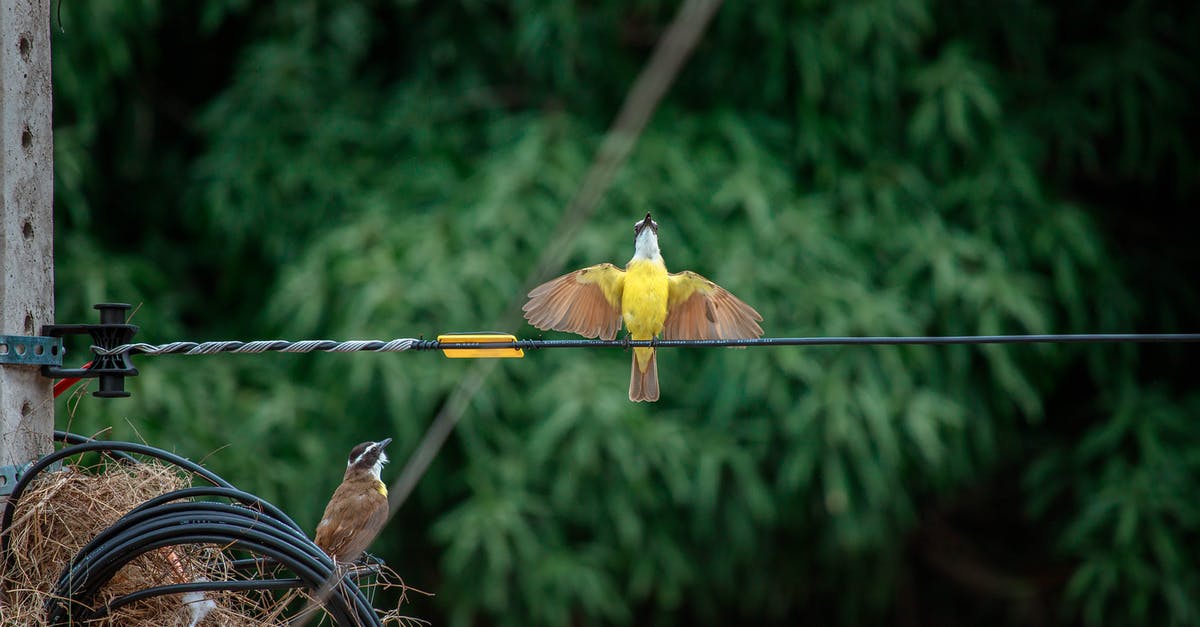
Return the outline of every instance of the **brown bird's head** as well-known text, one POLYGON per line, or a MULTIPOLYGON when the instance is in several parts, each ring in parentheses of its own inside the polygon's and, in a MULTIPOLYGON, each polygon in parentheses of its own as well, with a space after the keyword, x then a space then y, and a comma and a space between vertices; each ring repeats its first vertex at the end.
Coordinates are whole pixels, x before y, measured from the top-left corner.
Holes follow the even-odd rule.
POLYGON ((643 220, 636 222, 634 227, 635 239, 639 236, 644 229, 649 227, 656 235, 658 226, 656 222, 652 220, 651 213, 648 212, 643 220))
POLYGON ((382 466, 389 461, 383 449, 392 441, 391 437, 378 442, 364 442, 357 445, 352 449, 348 458, 346 475, 357 472, 368 472, 379 480, 382 466))

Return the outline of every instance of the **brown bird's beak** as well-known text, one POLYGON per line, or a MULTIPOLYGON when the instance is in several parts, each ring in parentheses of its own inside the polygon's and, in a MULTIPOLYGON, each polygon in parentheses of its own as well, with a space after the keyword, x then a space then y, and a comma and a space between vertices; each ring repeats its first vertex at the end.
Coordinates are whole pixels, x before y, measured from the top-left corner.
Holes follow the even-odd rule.
POLYGON ((378 442, 378 448, 382 449, 386 447, 392 440, 392 438, 388 437, 390 438, 386 438, 383 440, 378 442))

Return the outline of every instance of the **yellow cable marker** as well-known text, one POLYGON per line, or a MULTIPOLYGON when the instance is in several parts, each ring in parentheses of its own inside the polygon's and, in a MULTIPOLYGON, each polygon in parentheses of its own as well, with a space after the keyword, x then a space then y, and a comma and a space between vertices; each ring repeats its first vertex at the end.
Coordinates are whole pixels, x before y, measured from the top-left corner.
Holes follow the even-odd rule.
POLYGON ((446 348, 445 345, 459 343, 480 343, 499 344, 515 342, 517 338, 512 334, 495 333, 457 333, 439 335, 436 340, 443 345, 442 349, 446 358, 522 358, 524 354, 522 349, 512 348, 485 349, 481 348, 446 348))

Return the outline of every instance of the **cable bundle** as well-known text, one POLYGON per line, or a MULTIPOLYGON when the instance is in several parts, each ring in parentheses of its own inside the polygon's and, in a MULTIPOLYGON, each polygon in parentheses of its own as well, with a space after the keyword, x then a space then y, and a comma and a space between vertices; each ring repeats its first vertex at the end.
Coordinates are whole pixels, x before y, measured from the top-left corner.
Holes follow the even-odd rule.
POLYGON ((36 475, 63 458, 96 450, 122 462, 135 461, 127 452, 157 458, 201 477, 214 485, 180 489, 144 501, 90 541, 71 560, 55 582, 46 605, 47 625, 80 624, 100 618, 127 604, 161 595, 220 591, 279 590, 306 587, 314 597, 324 592, 330 581, 334 587, 330 594, 321 594, 325 607, 338 625, 382 625, 372 606, 350 577, 339 572, 334 562, 306 536, 295 522, 275 506, 251 494, 238 490, 220 477, 190 461, 163 450, 126 442, 101 442, 56 431, 56 440, 80 443, 61 449, 39 460, 17 482, 0 519, 0 548, 4 549, 6 570, 12 558, 8 550, 9 530, 18 500, 36 475), (147 552, 186 544, 206 544, 249 553, 255 557, 233 561, 235 567, 251 566, 262 576, 262 565, 269 564, 274 572, 285 571, 292 576, 277 578, 256 578, 249 572, 244 579, 176 583, 137 590, 96 607, 95 596, 124 566, 147 552), (191 500, 198 497, 219 498, 228 502, 191 500))

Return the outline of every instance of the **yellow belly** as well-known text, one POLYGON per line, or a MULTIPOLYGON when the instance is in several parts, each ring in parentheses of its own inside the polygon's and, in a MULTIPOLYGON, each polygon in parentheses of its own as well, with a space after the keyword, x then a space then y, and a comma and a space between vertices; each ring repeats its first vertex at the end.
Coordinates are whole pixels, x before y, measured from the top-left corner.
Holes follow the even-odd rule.
MULTIPOLYGON (((627 265, 622 298, 622 317, 632 340, 649 340, 661 333, 667 314, 668 292, 668 273, 663 263, 647 260, 634 260, 627 265)), ((634 348, 640 369, 645 369, 653 352, 652 348, 634 348)))

